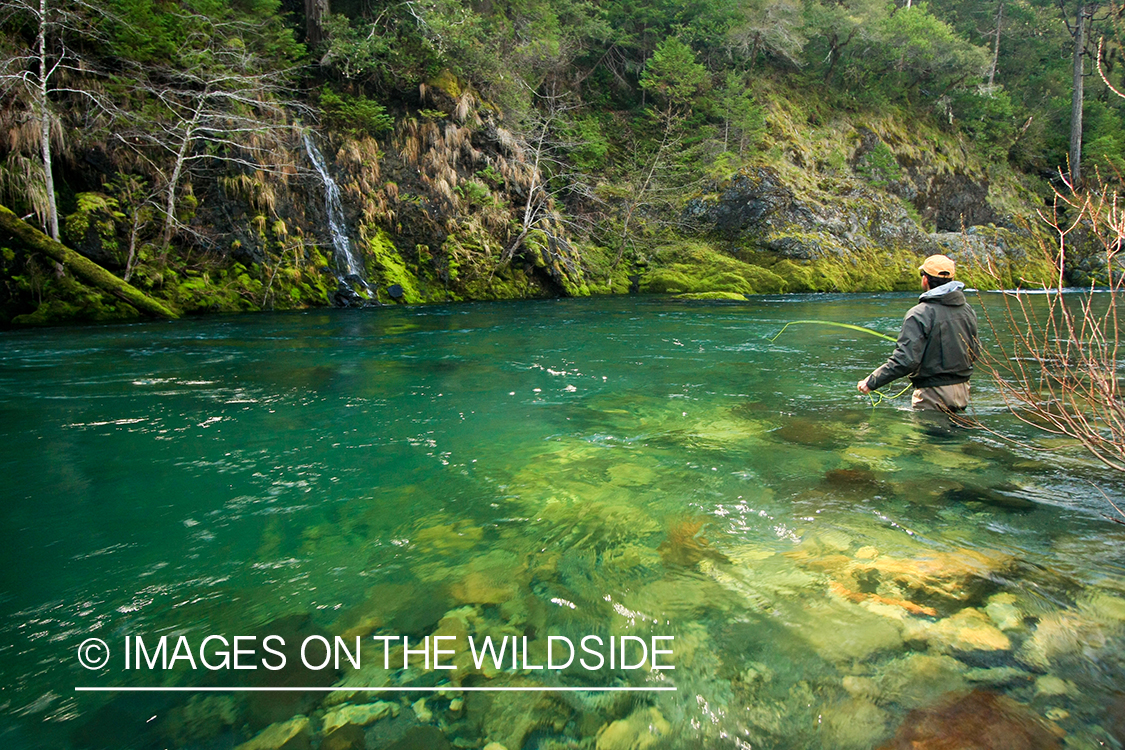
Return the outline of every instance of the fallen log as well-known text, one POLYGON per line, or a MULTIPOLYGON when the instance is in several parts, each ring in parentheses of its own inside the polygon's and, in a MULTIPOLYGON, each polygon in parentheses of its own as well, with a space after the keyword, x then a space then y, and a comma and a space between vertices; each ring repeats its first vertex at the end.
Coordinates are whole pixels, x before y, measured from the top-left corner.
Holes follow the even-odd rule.
POLYGON ((177 313, 87 258, 59 243, 24 221, 8 208, 0 205, 0 231, 10 235, 28 248, 41 252, 61 264, 78 278, 94 287, 120 298, 141 312, 152 316, 174 319, 179 317, 177 313))

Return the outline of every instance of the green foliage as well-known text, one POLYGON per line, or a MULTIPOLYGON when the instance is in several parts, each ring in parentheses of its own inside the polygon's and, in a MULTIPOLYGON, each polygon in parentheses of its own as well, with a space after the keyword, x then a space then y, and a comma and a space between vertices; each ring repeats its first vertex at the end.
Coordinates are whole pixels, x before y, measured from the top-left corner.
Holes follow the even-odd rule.
MULTIPOLYGON (((966 0, 906 5, 885 0, 656 0, 644 3, 592 3, 585 0, 433 0, 409 3, 340 1, 326 20, 326 41, 313 55, 323 63, 296 90, 318 91, 281 107, 284 92, 263 83, 290 80, 305 54, 277 0, 93 0, 92 9, 106 9, 96 35, 81 36, 83 62, 50 99, 59 134, 56 190, 65 209, 64 237, 135 265, 138 283, 191 309, 242 309, 323 304, 335 282, 315 269, 317 251, 301 239, 310 230, 282 179, 256 160, 272 147, 280 173, 292 167, 291 145, 270 138, 307 115, 303 105, 320 104, 327 128, 346 140, 389 133, 396 121, 381 103, 408 110, 410 139, 431 162, 416 174, 369 152, 342 150, 337 169, 349 208, 386 229, 365 245, 373 281, 403 284, 411 301, 566 292, 626 291, 629 260, 653 254, 648 287, 697 294, 744 294, 745 290, 894 288, 913 279, 851 272, 828 234, 798 238, 834 257, 807 263, 717 255, 649 250, 673 236, 685 200, 752 167, 769 166, 798 199, 831 208, 855 193, 857 177, 880 189, 902 178, 903 164, 921 172, 991 180, 990 203, 1007 218, 1029 206, 1036 184, 1010 167, 1047 174, 1066 160, 1070 102, 1069 37, 1054 4, 1045 0, 1005 0, 995 86, 983 86, 991 62, 997 4, 966 0), (555 161, 539 167, 551 197, 549 211, 597 229, 561 232, 580 250, 582 273, 561 273, 559 259, 542 247, 496 270, 530 180, 527 156, 489 142, 501 126, 523 144, 534 143, 521 129, 560 92, 568 107, 551 125, 555 161), (190 141, 178 186, 164 193, 180 143, 161 134, 184 134, 200 92, 215 89, 228 103, 206 126, 223 128, 254 114, 265 127, 226 139, 190 141), (261 189, 231 213, 235 231, 215 239, 207 223, 229 211, 214 181, 253 178, 261 189), (862 123, 885 139, 848 170, 855 128, 862 123), (440 170, 459 197, 457 212, 438 208, 428 182, 440 170), (208 250, 187 230, 162 243, 164 200, 170 199, 177 225, 195 225, 208 250), (247 75, 264 86, 223 89, 231 75, 247 75), (417 223, 446 240, 419 253, 405 248, 431 240, 417 223), (108 166, 86 164, 87 153, 105 155, 108 166), (91 96, 105 97, 108 108, 90 107, 91 96), (234 269, 235 258, 262 264, 234 269)), ((41 211, 47 191, 35 141, 21 125, 34 108, 9 99, 0 120, 10 138, 0 148, 0 193, 23 212, 41 211)), ((1093 75, 1087 77, 1085 152, 1088 173, 1112 178, 1125 167, 1125 105, 1093 75)), ((13 62, 31 44, 31 25, 14 20, 0 30, 13 62)), ((96 308, 46 295, 45 316, 96 308)), ((22 294, 62 288, 28 270, 22 294)), ((1120 40, 1107 38, 1111 80, 1120 80, 1120 40)), ((804 231, 777 224, 778 235, 804 231)))
POLYGON ((493 202, 493 197, 490 188, 481 182, 474 180, 470 180, 455 187, 454 189, 469 206, 482 206, 493 202))
POLYGON ((324 110, 330 124, 339 130, 357 137, 366 135, 374 136, 393 128, 394 119, 383 106, 365 96, 352 96, 345 94, 339 94, 329 89, 323 89, 320 94, 320 105, 324 110))
POLYGON ((753 151, 757 150, 766 132, 765 112, 756 102, 752 92, 746 85, 742 76, 734 72, 728 72, 716 96, 716 105, 717 113, 724 123, 723 128, 724 147, 728 150, 736 150, 732 147, 737 144, 737 152, 741 155, 748 150, 753 151))
POLYGON ((570 159, 576 168, 585 172, 594 172, 602 170, 607 166, 611 145, 603 130, 600 118, 591 114, 576 118, 567 124, 566 137, 574 144, 569 150, 570 159))
POLYGON ((1088 165, 1100 171, 1103 178, 1120 179, 1125 175, 1125 129, 1121 109, 1101 101, 1095 100, 1087 103, 1085 110, 1084 159, 1088 165))
POLYGON ((708 87, 709 80, 706 69, 698 63, 692 49, 675 37, 669 37, 659 44, 646 64, 640 78, 640 86, 675 106, 687 106, 708 87))
POLYGON ((103 245, 115 248, 115 220, 123 219, 125 215, 118 210, 118 202, 111 197, 101 193, 87 192, 77 194, 77 210, 64 219, 64 236, 76 245, 85 242, 92 229, 103 245))
POLYGON ((865 153, 856 165, 855 169, 858 174, 875 187, 884 188, 901 178, 902 170, 896 159, 894 154, 886 144, 880 139, 872 149, 865 153))
POLYGON ((974 139, 977 146, 986 158, 994 161, 1005 161, 1016 132, 1014 113, 1010 96, 1001 88, 997 87, 993 90, 987 90, 983 88, 958 92, 953 98, 952 109, 955 118, 965 132, 974 139))

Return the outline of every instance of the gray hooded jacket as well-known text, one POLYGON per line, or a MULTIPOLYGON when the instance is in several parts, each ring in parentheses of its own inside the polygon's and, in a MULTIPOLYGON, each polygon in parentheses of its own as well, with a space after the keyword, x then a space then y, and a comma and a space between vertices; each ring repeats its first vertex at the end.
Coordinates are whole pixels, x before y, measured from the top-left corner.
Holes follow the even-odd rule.
POLYGON ((866 382, 871 389, 877 389, 903 376, 908 376, 916 389, 967 382, 972 374, 973 364, 979 354, 979 343, 976 313, 965 299, 963 282, 953 281, 934 288, 922 294, 918 304, 909 310, 905 317, 895 350, 887 362, 873 372, 866 382))

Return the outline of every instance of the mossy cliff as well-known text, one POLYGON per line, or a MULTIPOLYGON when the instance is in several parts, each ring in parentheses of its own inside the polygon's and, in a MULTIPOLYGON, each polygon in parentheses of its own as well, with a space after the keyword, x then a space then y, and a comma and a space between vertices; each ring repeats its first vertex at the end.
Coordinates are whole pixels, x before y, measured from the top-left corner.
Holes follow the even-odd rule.
MULTIPOLYGON (((327 223, 323 182, 313 168, 297 127, 275 173, 236 171, 186 185, 176 219, 182 227, 170 248, 160 243, 160 217, 115 176, 88 174, 93 189, 72 196, 63 223, 63 242, 181 313, 301 308, 355 302, 391 304, 640 292, 729 299, 764 293, 916 290, 916 269, 923 256, 942 251, 960 260, 964 281, 982 287, 1037 285, 1054 279, 1033 208, 1043 190, 1003 165, 988 163, 961 137, 894 111, 849 113, 830 110, 810 96, 761 82, 754 94, 764 114, 763 146, 741 160, 717 162, 710 176, 682 195, 669 216, 637 213, 628 247, 601 245, 621 227, 612 189, 601 205, 553 198, 526 134, 518 136, 495 106, 447 74, 426 85, 380 130, 331 129, 316 134, 341 195, 347 228, 371 289, 349 291, 342 286, 327 223), (573 218, 602 214, 602 232, 580 230, 573 218), (990 262, 997 272, 991 277, 981 270, 990 262)), ((108 320, 133 318, 137 311, 56 271, 52 263, 1 237, 0 324, 40 324, 72 319, 108 320)))

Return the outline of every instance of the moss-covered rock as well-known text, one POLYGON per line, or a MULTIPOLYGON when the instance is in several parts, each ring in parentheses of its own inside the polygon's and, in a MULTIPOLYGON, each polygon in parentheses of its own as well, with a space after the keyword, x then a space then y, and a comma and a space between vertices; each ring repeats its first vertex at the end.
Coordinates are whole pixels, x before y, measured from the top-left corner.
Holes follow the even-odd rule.
POLYGON ((402 257, 386 231, 378 228, 372 232, 367 244, 366 265, 368 280, 377 284, 384 289, 397 285, 402 289, 402 301, 409 304, 415 304, 426 301, 420 288, 421 284, 414 274, 408 270, 402 257))
POLYGON ((694 294, 717 292, 740 295, 784 292, 788 289, 785 280, 769 270, 723 254, 702 243, 687 243, 660 249, 654 252, 649 264, 649 270, 640 277, 640 291, 647 293, 694 294))

